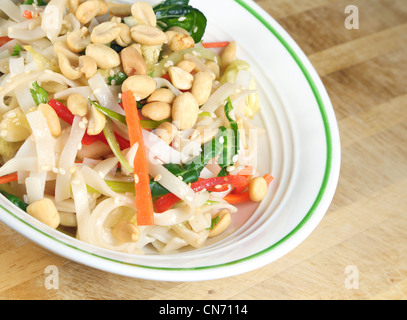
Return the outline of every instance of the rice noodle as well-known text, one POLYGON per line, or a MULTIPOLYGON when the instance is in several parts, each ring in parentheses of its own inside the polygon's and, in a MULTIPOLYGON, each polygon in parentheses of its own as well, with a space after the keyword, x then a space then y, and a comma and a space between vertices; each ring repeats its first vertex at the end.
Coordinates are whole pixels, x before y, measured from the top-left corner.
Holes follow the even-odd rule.
POLYGON ((20 9, 13 1, 9 0, 2 0, 2 3, 0 9, 1 10, 11 19, 17 22, 22 21, 23 19, 23 15, 22 17, 20 9))
POLYGON ((45 9, 43 14, 41 26, 44 31, 46 32, 46 36, 52 41, 56 39, 59 34, 61 30, 63 18, 65 10, 67 0, 50 0, 45 9))
POLYGON ((179 164, 188 160, 188 157, 182 153, 176 150, 170 146, 161 139, 158 136, 151 132, 146 130, 142 130, 143 138, 145 146, 149 153, 152 159, 157 158, 165 163, 174 163, 179 164))
POLYGON ((225 101, 230 95, 234 94, 239 87, 237 84, 231 83, 225 83, 213 93, 204 105, 200 108, 201 112, 209 112, 211 113, 216 111, 219 107, 219 106, 223 105, 225 101))
POLYGON ((37 161, 38 171, 41 172, 48 171, 55 167, 55 161, 54 146, 55 140, 52 135, 48 126, 47 120, 43 114, 40 110, 36 110, 27 114, 26 117, 29 123, 32 130, 32 135, 35 141, 36 148, 37 152, 37 161))
POLYGON ((117 102, 117 98, 112 93, 103 76, 98 73, 88 80, 89 85, 92 90, 94 95, 98 101, 100 105, 104 107, 112 110, 124 116, 124 111, 117 102))
POLYGON ((0 167, 0 176, 10 174, 14 172, 25 171, 36 171, 38 167, 37 157, 20 157, 16 158, 13 158, 9 160, 4 164, 0 167))
POLYGON ((56 181, 55 192, 55 197, 57 201, 61 201, 70 197, 70 182, 73 171, 75 167, 74 165, 79 146, 85 133, 86 129, 82 117, 75 116, 70 132, 70 133, 60 157, 58 167, 58 173, 56 181))

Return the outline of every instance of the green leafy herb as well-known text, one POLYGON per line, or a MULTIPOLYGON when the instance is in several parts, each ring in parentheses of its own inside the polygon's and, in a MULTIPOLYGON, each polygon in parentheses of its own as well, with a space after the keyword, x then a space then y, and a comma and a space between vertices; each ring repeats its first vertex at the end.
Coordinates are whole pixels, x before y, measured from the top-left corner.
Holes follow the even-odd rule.
POLYGON ((95 102, 90 99, 88 99, 91 104, 93 105, 100 111, 107 116, 124 124, 126 124, 126 120, 125 116, 118 113, 102 106, 95 102))
POLYGON ((113 75, 115 76, 108 77, 108 84, 111 85, 122 85, 125 80, 127 79, 127 75, 125 73, 121 72, 118 72, 120 73, 113 75))
POLYGON ((153 8, 157 18, 157 24, 165 31, 172 27, 180 27, 187 30, 197 44, 202 38, 206 30, 207 20, 204 14, 197 9, 189 5, 189 0, 167 0, 157 5, 153 8))
MULTIPOLYGON (((221 170, 218 176, 226 176, 228 173, 227 168, 234 163, 233 159, 239 150, 239 140, 240 142, 238 126, 235 120, 232 119, 231 114, 233 107, 230 98, 227 98, 225 106, 225 113, 231 127, 228 129, 222 126, 216 136, 210 141, 203 145, 203 150, 201 154, 195 158, 190 163, 180 164, 166 164, 163 166, 176 176, 182 177, 183 182, 190 183, 198 181, 200 175, 205 166, 214 158, 219 157, 218 163, 221 168, 221 170)), ((153 196, 162 196, 170 192, 152 179, 150 185, 153 196)))
POLYGON ((213 230, 215 226, 219 223, 220 217, 219 215, 215 216, 211 221, 211 225, 208 229, 207 227, 207 230, 213 230))
POLYGON ((12 56, 19 56, 21 51, 25 50, 18 44, 15 47, 14 45, 13 51, 11 55, 12 56))
MULTIPOLYGON (((90 99, 88 99, 90 102, 92 104, 100 111, 104 114, 112 119, 120 122, 124 124, 127 124, 125 116, 105 107, 102 106, 95 102, 90 99)), ((170 119, 166 119, 166 120, 159 121, 147 120, 140 120, 140 124, 143 129, 155 129, 162 123, 170 121, 170 119)))
POLYGON ((27 0, 22 4, 27 5, 31 5, 35 4, 39 6, 46 6, 48 3, 46 1, 42 0, 27 0))
POLYGON ((0 193, 4 195, 8 200, 18 207, 24 211, 26 211, 28 204, 23 201, 18 197, 14 195, 4 191, 0 191, 0 193))
POLYGON ((218 175, 219 176, 224 176, 228 175, 227 168, 235 163, 234 158, 238 153, 240 145, 240 131, 239 133, 237 122, 231 117, 231 113, 233 109, 233 106, 229 97, 228 97, 224 108, 225 114, 229 122, 230 128, 227 135, 224 137, 227 148, 227 152, 222 153, 222 158, 219 164, 222 168, 218 175))
POLYGON ((30 89, 31 94, 33 99, 37 106, 38 106, 42 103, 48 103, 48 92, 45 90, 40 86, 39 86, 38 82, 35 82, 32 84, 33 88, 34 89, 30 89))
POLYGON ((126 158, 121 151, 120 147, 117 141, 113 131, 111 127, 111 120, 109 119, 108 118, 105 126, 103 130, 103 132, 108 143, 112 151, 124 169, 129 172, 133 172, 133 168, 130 165, 126 158))

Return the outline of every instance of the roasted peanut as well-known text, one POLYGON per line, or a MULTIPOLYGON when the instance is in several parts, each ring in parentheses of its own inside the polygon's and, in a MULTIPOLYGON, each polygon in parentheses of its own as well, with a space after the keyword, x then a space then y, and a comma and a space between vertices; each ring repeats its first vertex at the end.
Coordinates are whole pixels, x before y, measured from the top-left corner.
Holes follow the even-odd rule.
POLYGON ((84 50, 90 43, 91 45, 91 39, 90 34, 87 28, 85 27, 82 28, 74 31, 68 34, 67 39, 67 44, 70 49, 74 52, 78 53, 84 50))
POLYGON ((184 92, 175 98, 172 107, 172 117, 174 125, 180 130, 184 130, 192 128, 195 124, 197 120, 199 112, 199 107, 198 103, 193 95, 189 92, 184 92))
POLYGON ((107 14, 109 10, 109 7, 107 2, 103 0, 97 0, 99 5, 99 10, 98 8, 97 16, 99 16, 107 14))
POLYGON ((215 79, 218 79, 220 75, 220 69, 219 64, 213 61, 207 61, 205 64, 212 72, 215 76, 215 79))
POLYGON ((259 202, 263 200, 267 194, 268 190, 268 186, 266 180, 262 177, 258 177, 251 180, 249 184, 249 191, 250 199, 255 202, 259 202))
POLYGON ((212 74, 208 72, 204 71, 200 71, 194 75, 194 79, 193 84, 191 89, 191 93, 194 95, 197 100, 199 105, 202 105, 207 101, 211 94, 212 90, 212 85, 213 81, 212 74))
POLYGON ((105 45, 101 44, 90 44, 86 49, 86 56, 92 57, 96 62, 99 68, 106 69, 110 69, 119 66, 121 63, 120 57, 118 53, 109 47, 105 45))
POLYGON ((61 133, 61 124, 58 116, 55 110, 48 104, 40 104, 38 107, 39 111, 40 109, 42 113, 43 114, 47 121, 48 126, 52 135, 55 137, 60 135, 61 133))
POLYGON ((109 11, 111 15, 119 17, 127 17, 131 15, 131 6, 130 4, 114 3, 110 3, 109 1, 108 8, 109 6, 109 11))
POLYGON ((118 26, 120 28, 120 32, 118 36, 115 38, 115 42, 119 45, 123 47, 127 47, 132 41, 130 27, 127 25, 123 23, 119 23, 118 26))
POLYGON ((168 72, 172 83, 175 87, 181 90, 187 90, 191 89, 193 82, 194 78, 193 75, 178 67, 174 66, 173 66, 168 69, 168 72))
POLYGON ((67 55, 60 53, 58 54, 57 54, 59 66, 60 69, 62 74, 67 78, 71 80, 75 80, 79 79, 82 75, 82 73, 79 69, 78 65, 74 65, 74 64, 73 60, 69 59, 67 55))
POLYGON ((94 18, 98 15, 99 9, 99 2, 96 0, 92 0, 81 3, 78 7, 75 14, 76 18, 83 24, 87 24, 88 23, 94 18))
POLYGON ((122 87, 122 92, 124 92, 130 90, 134 93, 135 97, 136 97, 141 100, 146 98, 156 89, 157 85, 153 78, 149 76, 145 75, 134 75, 129 77, 123 82, 122 87))
POLYGON ((171 105, 167 103, 163 102, 151 102, 142 107, 142 112, 143 116, 155 121, 159 121, 167 119, 171 117, 171 105))
POLYGON ((106 118, 104 114, 100 111, 93 105, 91 105, 90 110, 90 115, 88 127, 87 131, 88 135, 97 135, 102 132, 106 124, 106 118))
POLYGON ((131 46, 124 49, 120 52, 120 55, 124 72, 127 76, 138 75, 145 75, 147 71, 147 68, 143 58, 140 52, 134 47, 131 46))
POLYGON ((27 213, 50 227, 55 229, 59 226, 60 222, 60 217, 55 205, 51 199, 47 198, 43 198, 43 199, 35 201, 28 205, 27 209, 27 213))
POLYGON ((69 110, 70 110, 72 114, 77 115, 82 117, 86 115, 88 112, 88 106, 89 104, 87 100, 83 95, 79 94, 73 94, 68 97, 67 102, 67 106, 69 110))
POLYGON ((119 222, 112 228, 112 233, 114 237, 118 240, 122 242, 137 242, 139 239, 140 235, 140 231, 138 227, 134 224, 132 222, 125 220, 123 220, 119 222))
POLYGON ((168 144, 169 144, 172 142, 176 135, 178 131, 177 129, 172 123, 168 122, 164 122, 158 126, 155 132, 156 135, 168 144))
POLYGON ((170 30, 166 32, 166 34, 168 39, 167 46, 171 51, 178 51, 194 47, 195 43, 193 38, 188 34, 181 32, 170 30))
POLYGON ((106 44, 110 43, 111 42, 116 39, 120 33, 121 29, 120 28, 115 22, 108 21, 100 24, 93 28, 91 35, 91 40, 93 43, 106 44))
POLYGON ((219 219, 212 229, 209 232, 209 238, 217 236, 226 230, 229 225, 230 225, 231 221, 231 216, 230 212, 226 209, 223 209, 212 218, 214 219, 219 216, 219 219))
POLYGON ((165 33, 159 29, 159 28, 148 25, 139 24, 131 28, 131 35, 133 40, 138 43, 142 45, 151 46, 160 45, 166 42, 167 41, 167 37, 165 33))
POLYGON ((176 96, 174 92, 171 90, 167 88, 159 88, 152 93, 147 100, 147 102, 156 102, 154 101, 164 102, 170 104, 172 104, 176 96))
POLYGON ((131 8, 131 12, 133 17, 139 22, 137 23, 149 25, 155 27, 156 25, 156 16, 152 7, 150 3, 143 1, 138 1, 133 4, 131 8))
POLYGON ((80 0, 68 0, 67 5, 68 5, 68 9, 69 13, 75 14, 81 2, 80 0))
POLYGON ((191 73, 195 68, 195 63, 193 61, 187 60, 181 60, 176 66, 184 70, 189 73, 191 73))
POLYGON ((236 56, 237 46, 235 41, 232 41, 224 50, 221 55, 221 64, 222 68, 226 68, 229 65, 236 60, 236 56))
POLYGON ((85 55, 81 55, 79 58, 79 66, 80 70, 85 76, 88 79, 94 76, 97 72, 97 64, 95 60, 91 57, 85 55))

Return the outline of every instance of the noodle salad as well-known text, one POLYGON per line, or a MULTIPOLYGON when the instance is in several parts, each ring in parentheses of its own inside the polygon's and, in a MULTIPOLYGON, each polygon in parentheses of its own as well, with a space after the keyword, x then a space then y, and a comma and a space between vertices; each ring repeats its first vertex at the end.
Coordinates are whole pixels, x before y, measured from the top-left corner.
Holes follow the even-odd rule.
POLYGON ((263 132, 252 121, 261 108, 250 64, 238 58, 236 41, 207 42, 203 40, 207 23, 205 15, 184 0, 167 0, 155 5, 142 1, 127 4, 98 0, 1 0, 0 23, 0 193, 21 209, 44 224, 92 245, 116 251, 137 254, 171 253, 204 246, 208 239, 216 237, 227 230, 241 203, 263 201, 273 177, 267 173, 260 173, 257 168, 258 137, 263 132))

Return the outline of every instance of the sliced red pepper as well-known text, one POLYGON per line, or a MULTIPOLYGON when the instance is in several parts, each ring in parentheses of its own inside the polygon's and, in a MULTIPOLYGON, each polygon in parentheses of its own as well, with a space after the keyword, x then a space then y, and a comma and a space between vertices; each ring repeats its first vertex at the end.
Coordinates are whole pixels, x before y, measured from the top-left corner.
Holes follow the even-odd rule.
MULTIPOLYGON (((75 117, 71 112, 64 104, 57 100, 51 99, 48 103, 56 112, 59 118, 68 124, 72 125, 75 117)), ((100 141, 108 145, 108 143, 102 131, 100 134, 92 136, 85 133, 84 138, 83 136, 82 143, 85 145, 90 145, 96 142, 96 141, 100 141)), ((116 133, 115 134, 116 138, 122 150, 126 149, 130 147, 130 142, 116 133)))
POLYGON ((8 42, 12 40, 12 39, 7 36, 2 36, 4 37, 0 37, 0 47, 7 43, 8 42))
MULTIPOLYGON (((239 194, 235 193, 230 193, 224 197, 224 200, 231 204, 237 204, 251 201, 249 192, 248 190, 239 194)), ((264 174, 264 178, 266 181, 268 186, 272 182, 273 178, 270 174, 266 174, 265 176, 264 174)))
MULTIPOLYGON (((235 175, 229 175, 225 177, 217 177, 206 179, 201 179, 191 184, 191 188, 196 192, 206 189, 208 190, 213 188, 216 186, 231 185, 235 187, 246 184, 247 182, 247 177, 243 176, 235 175)), ((157 213, 161 213, 166 211, 181 200, 174 194, 170 193, 156 200, 155 205, 155 209, 157 213)))

